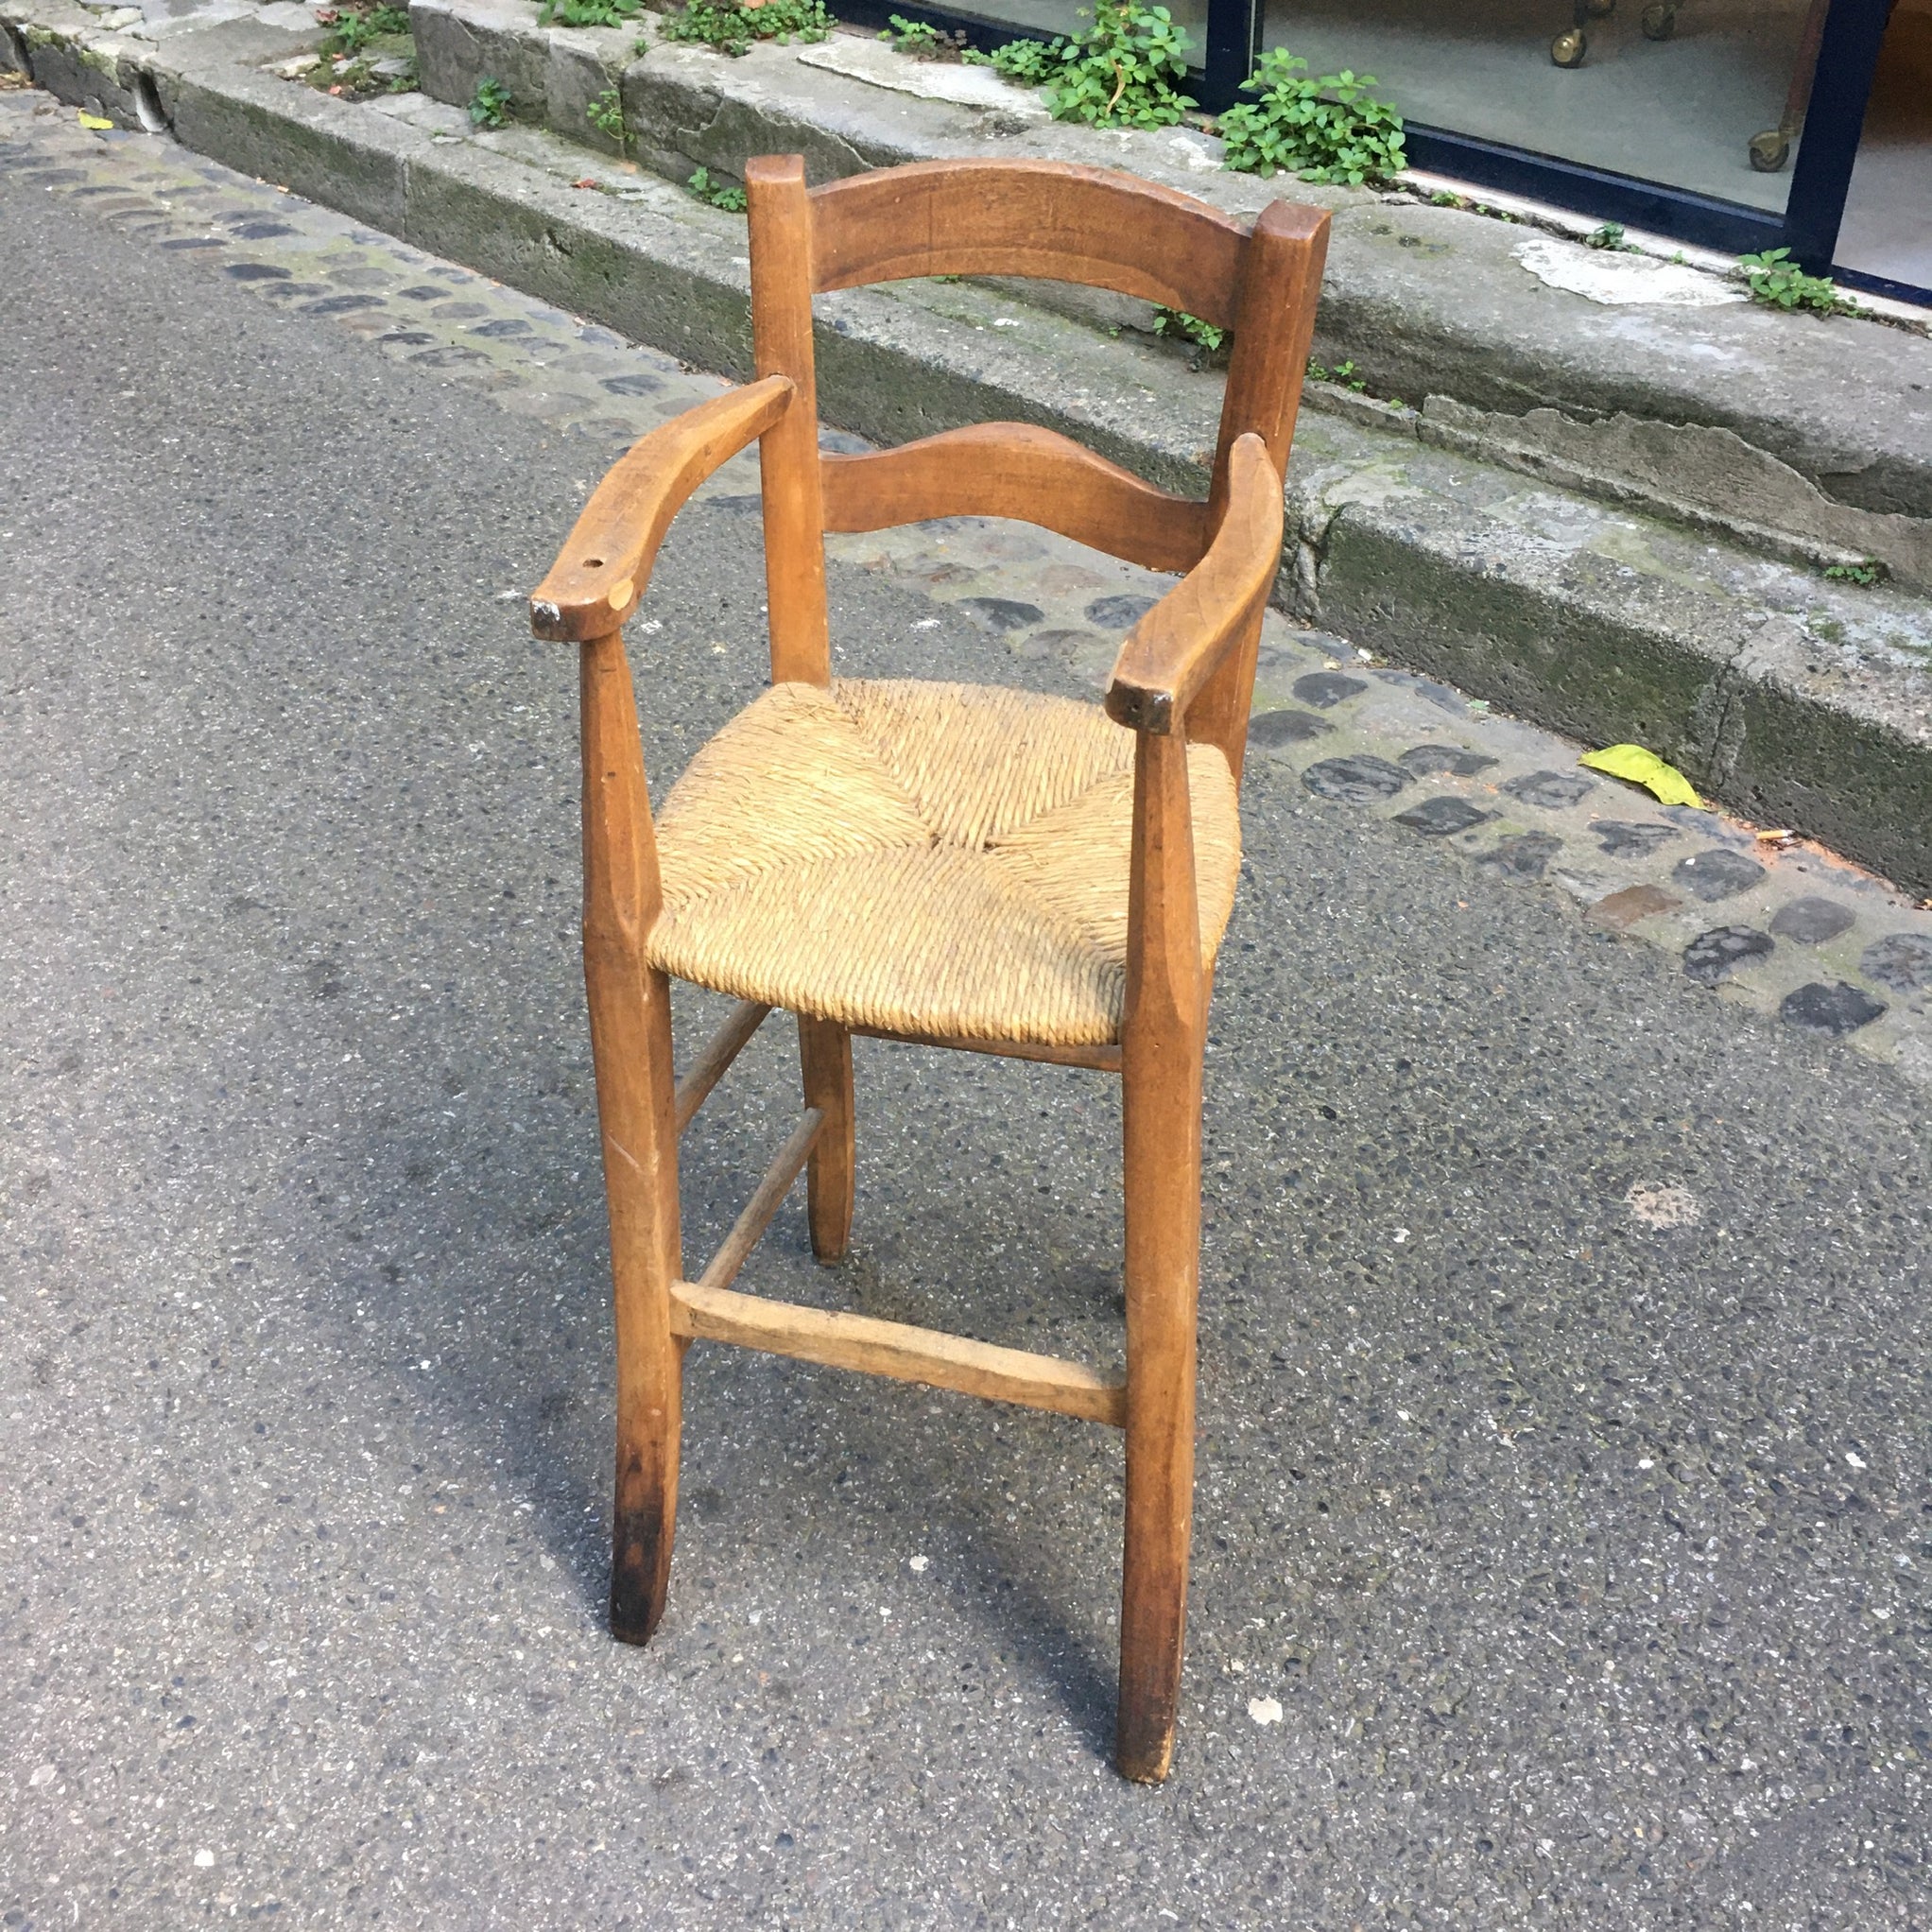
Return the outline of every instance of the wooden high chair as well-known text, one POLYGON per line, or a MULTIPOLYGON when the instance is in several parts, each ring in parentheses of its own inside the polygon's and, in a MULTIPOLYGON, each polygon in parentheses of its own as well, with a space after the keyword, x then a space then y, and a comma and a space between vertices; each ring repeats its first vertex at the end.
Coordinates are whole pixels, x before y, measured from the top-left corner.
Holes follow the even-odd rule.
POLYGON ((1283 483, 1324 261, 1328 216, 1282 201, 1244 227, 1194 198, 1125 175, 1055 163, 937 162, 864 174, 808 192, 799 157, 770 157, 747 168, 756 380, 683 414, 639 441, 605 476, 531 605, 535 633, 581 646, 585 963, 613 1264, 618 1390, 612 1631, 645 1643, 664 1611, 673 1543, 683 1352, 693 1338, 719 1340, 1083 1417, 1126 1430, 1126 1497, 1116 1762, 1130 1779, 1160 1781, 1170 1766, 1182 1664, 1193 1479, 1202 1045, 1215 956, 1233 904, 1240 851, 1237 796, 1262 613, 1281 561, 1283 483), (1123 1381, 1048 1357, 900 1324, 752 1299, 730 1286, 802 1166, 814 1254, 829 1264, 845 1254, 854 1204, 853 1033, 1106 1070, 1124 1078, 1126 1373, 1123 1381), (1109 287, 1232 328, 1234 346, 1207 501, 1170 496, 1049 430, 1009 423, 975 425, 873 455, 820 455, 814 379, 813 293, 887 280, 940 275, 1041 277, 1109 287), (1101 707, 1002 689, 831 677, 822 536, 959 514, 1021 518, 1149 568, 1188 574, 1126 637, 1101 707), (634 613, 667 526, 698 484, 760 438, 772 683, 695 757, 653 826, 621 625, 634 613), (680 1252, 679 1133, 773 1006, 798 1015, 804 1112, 716 1257, 689 1280, 680 1252), (673 1081, 669 977, 736 995, 741 1004, 681 1081, 673 1081))

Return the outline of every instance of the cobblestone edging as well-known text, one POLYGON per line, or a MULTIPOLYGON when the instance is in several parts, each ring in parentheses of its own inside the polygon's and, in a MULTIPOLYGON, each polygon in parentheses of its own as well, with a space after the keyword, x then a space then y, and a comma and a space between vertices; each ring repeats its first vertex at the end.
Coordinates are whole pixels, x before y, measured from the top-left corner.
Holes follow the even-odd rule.
MULTIPOLYGON (((1893 589, 1857 590, 1437 445, 1421 413, 1342 394, 1304 417, 1290 479, 1292 538, 1281 595, 1298 614, 1540 722, 1598 743, 1633 738, 1673 756, 1702 788, 1762 821, 1800 829, 1922 891, 1932 885, 1932 610, 1893 589)), ((698 205, 665 182, 527 128, 477 136, 458 110, 416 95, 354 108, 260 71, 314 38, 251 17, 165 40, 144 70, 157 110, 187 146, 278 181, 700 365, 737 374, 748 367, 742 222, 698 205)), ((884 441, 1003 416, 1063 426, 1157 481, 1195 488, 1218 404, 1219 381, 1130 330, 1113 342, 1084 324, 983 286, 906 285, 826 298, 819 336, 827 419, 884 441)))
MULTIPOLYGON (((1690 981, 1805 1034, 1854 1047, 1932 1086, 1932 912, 1822 849, 1758 832, 1717 812, 1658 807, 1644 794, 1578 768, 1578 745, 1503 716, 1441 681, 1387 664, 1359 641, 1268 613, 1251 737, 1252 783, 1296 786, 1320 809, 1376 815, 1440 847, 1443 863, 1561 896, 1599 930, 1677 953, 1690 981)), ((107 221, 166 250, 188 251, 272 307, 322 317, 440 379, 479 388, 538 437, 583 440, 586 491, 600 466, 658 422, 719 390, 720 380, 322 209, 157 141, 87 134, 42 96, 0 96, 0 161, 14 190, 65 198, 78 218, 107 221)), ((1122 632, 1171 581, 1026 527, 965 517, 907 529, 829 539, 834 565, 886 574, 1002 641, 1032 681, 1078 693, 1104 681, 1122 632)), ((755 516, 756 459, 741 455, 705 491, 714 505, 755 516)), ((702 648, 700 640, 664 638, 664 648, 702 648)))

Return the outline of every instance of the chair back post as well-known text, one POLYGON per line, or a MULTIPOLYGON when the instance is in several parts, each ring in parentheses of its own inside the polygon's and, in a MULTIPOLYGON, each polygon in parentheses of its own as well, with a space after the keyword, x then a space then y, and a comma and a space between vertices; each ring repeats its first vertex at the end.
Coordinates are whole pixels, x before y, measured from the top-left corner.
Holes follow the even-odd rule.
POLYGON ((753 157, 746 168, 754 360, 757 376, 784 374, 796 386, 792 405, 761 440, 760 460, 772 681, 830 684, 830 655, 813 340, 813 213, 806 190, 802 156, 753 157))
MULTIPOLYGON (((1277 200, 1260 214, 1244 251, 1234 303, 1233 349, 1225 394, 1206 524, 1209 541, 1218 530, 1228 507, 1231 454, 1234 440, 1251 430, 1262 436, 1279 475, 1285 474, 1314 329, 1330 227, 1328 213, 1310 206, 1277 200)), ((1241 776, 1261 625, 1258 610, 1249 630, 1190 708, 1188 736, 1221 749, 1237 781, 1241 776)))

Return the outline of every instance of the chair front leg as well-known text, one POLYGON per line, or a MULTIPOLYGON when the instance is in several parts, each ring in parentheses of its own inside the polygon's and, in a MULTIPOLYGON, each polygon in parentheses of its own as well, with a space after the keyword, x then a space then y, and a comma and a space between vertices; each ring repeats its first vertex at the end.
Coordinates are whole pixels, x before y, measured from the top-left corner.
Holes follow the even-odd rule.
POLYGON ((1138 738, 1123 1064, 1127 1336, 1126 1506, 1116 1762, 1123 1776, 1149 1784, 1165 1779, 1171 1762, 1183 1650, 1193 1493, 1199 1220, 1203 977, 1200 961, 1184 737, 1141 733, 1138 738))
POLYGON ((810 1158, 808 1169, 808 1218, 814 1255, 822 1264, 835 1263, 845 1256, 849 1244, 855 1191, 855 1130, 851 1035, 838 1024, 800 1013, 798 1022, 805 1106, 823 1111, 826 1124, 810 1158))
POLYGON ((664 1608, 674 1535, 681 1411, 681 1348, 671 1330, 671 1289, 681 1269, 669 981, 645 962, 645 943, 661 906, 661 888, 631 685, 621 637, 614 634, 585 643, 581 669, 585 881, 584 957, 611 1235, 617 1371, 615 1493, 610 1626, 618 1640, 642 1645, 653 1633, 664 1608))
POLYGON ((625 988, 621 967, 602 975, 587 955, 612 1255, 617 1396, 611 1623, 614 1638, 643 1645, 654 1631, 664 1608, 673 1547, 681 1423, 681 1346, 672 1333, 670 1289, 679 1272, 677 1147, 672 1095, 668 981, 662 973, 645 972, 625 988))

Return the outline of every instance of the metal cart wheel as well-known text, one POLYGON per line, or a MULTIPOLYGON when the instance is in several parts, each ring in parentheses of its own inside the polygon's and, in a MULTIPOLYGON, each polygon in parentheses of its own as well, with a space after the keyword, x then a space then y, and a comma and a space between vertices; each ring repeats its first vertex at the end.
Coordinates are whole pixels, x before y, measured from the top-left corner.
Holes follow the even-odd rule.
POLYGON ((1574 22, 1572 26, 1555 37, 1550 45, 1551 61, 1561 68, 1573 69, 1582 65, 1587 55, 1588 42, 1585 28, 1588 22, 1608 17, 1615 10, 1616 0, 1575 0, 1574 22))

